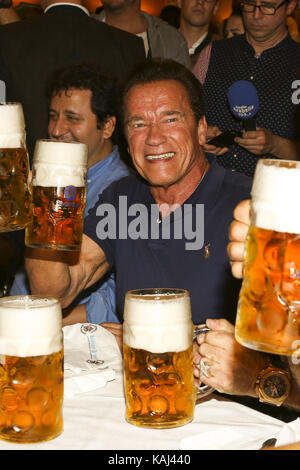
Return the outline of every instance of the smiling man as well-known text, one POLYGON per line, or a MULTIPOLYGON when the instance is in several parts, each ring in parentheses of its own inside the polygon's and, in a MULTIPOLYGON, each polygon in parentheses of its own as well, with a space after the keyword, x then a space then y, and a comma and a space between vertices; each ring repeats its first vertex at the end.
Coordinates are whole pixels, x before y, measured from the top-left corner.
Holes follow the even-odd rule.
POLYGON ((219 154, 218 162, 223 166, 253 176, 258 158, 298 159, 294 141, 295 135, 293 122, 296 109, 296 104, 292 98, 294 92, 293 83, 299 78, 300 44, 292 40, 286 28, 287 17, 291 15, 296 5, 296 0, 246 0, 241 2, 241 6, 246 33, 227 40, 217 41, 203 50, 193 70, 195 74, 204 86, 205 102, 207 112, 206 116, 209 127, 209 138, 228 130, 243 132, 241 137, 235 137, 235 143, 229 148, 217 148, 207 145, 206 150, 219 154), (256 117, 256 130, 244 132, 242 121, 235 118, 229 109, 227 95, 229 87, 238 80, 248 80, 256 87, 259 100, 259 109, 256 117))
POLYGON ((201 85, 191 72, 176 62, 158 59, 149 61, 136 70, 123 88, 120 107, 121 119, 132 160, 139 175, 124 178, 114 183, 103 192, 85 220, 85 228, 79 265, 69 266, 58 253, 48 254, 33 248, 27 263, 33 291, 48 293, 60 298, 64 306, 69 305, 78 293, 94 283, 111 268, 116 270, 117 313, 122 321, 125 292, 134 288, 179 286, 188 289, 191 294, 194 323, 202 323, 207 316, 234 318, 237 295, 240 285, 231 275, 226 249, 228 241, 227 231, 235 204, 249 194, 250 182, 248 178, 225 171, 202 149, 206 139, 206 123, 203 106, 201 85), (193 243, 201 234, 203 243, 193 243), (200 211, 204 208, 204 222, 200 211))

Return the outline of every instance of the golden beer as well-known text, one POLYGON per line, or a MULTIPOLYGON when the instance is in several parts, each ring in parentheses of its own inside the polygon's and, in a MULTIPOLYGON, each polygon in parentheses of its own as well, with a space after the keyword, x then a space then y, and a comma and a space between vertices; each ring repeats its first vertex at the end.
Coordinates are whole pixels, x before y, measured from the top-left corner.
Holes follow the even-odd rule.
POLYGON ((176 289, 146 289, 127 292, 125 299, 123 334, 124 348, 124 379, 126 406, 126 421, 137 426, 159 428, 170 428, 184 425, 193 419, 197 391, 194 384, 193 371, 193 351, 192 345, 194 328, 191 320, 190 301, 187 291, 176 289))
POLYGON ((236 326, 236 339, 242 344, 248 347, 266 352, 284 355, 292 355, 296 352, 300 335, 300 235, 299 217, 295 208, 295 199, 291 197, 291 192, 297 190, 300 182, 300 166, 295 162, 268 160, 260 160, 257 166, 252 189, 252 220, 246 242, 244 269, 244 277, 239 299, 236 326))
POLYGON ((59 302, 55 299, 32 296, 17 296, 0 298, 0 439, 21 443, 39 442, 52 439, 59 435, 63 429, 63 416, 62 412, 63 400, 63 354, 62 331, 62 317, 59 302))
POLYGON ((31 197, 29 189, 28 177, 29 171, 28 155, 25 149, 20 148, 0 149, 0 232, 5 232, 17 230, 24 228, 30 222, 31 214, 31 197))
POLYGON ((193 359, 193 351, 192 346, 185 351, 164 353, 160 354, 130 347, 125 344, 124 349, 125 385, 126 407, 126 420, 138 426, 147 426, 161 428, 170 428, 184 425, 193 419, 196 395, 196 391, 191 366, 193 359))
POLYGON ((22 107, 20 103, 9 103, 0 105, 0 232, 5 232, 23 229, 30 222, 31 214, 31 198, 29 186, 29 160, 26 148, 26 141, 24 117, 22 107))
POLYGON ((62 407, 63 401, 63 351, 49 355, 25 357, 11 356, 1 356, 0 369, 0 439, 24 443, 38 442, 52 439, 62 433, 63 423, 62 407))
POLYGON ((71 186, 63 187, 46 187, 32 186, 33 215, 32 222, 28 227, 26 233, 25 242, 27 246, 34 247, 52 247, 59 250, 79 250, 81 245, 83 229, 83 216, 85 204, 85 187, 77 187, 71 186))
POLYGON ((33 165, 32 190, 33 212, 32 222, 28 225, 25 235, 25 245, 31 247, 43 247, 61 250, 80 250, 83 230, 83 217, 85 205, 85 181, 87 169, 87 146, 78 142, 65 142, 46 140, 41 140, 36 143, 33 165))

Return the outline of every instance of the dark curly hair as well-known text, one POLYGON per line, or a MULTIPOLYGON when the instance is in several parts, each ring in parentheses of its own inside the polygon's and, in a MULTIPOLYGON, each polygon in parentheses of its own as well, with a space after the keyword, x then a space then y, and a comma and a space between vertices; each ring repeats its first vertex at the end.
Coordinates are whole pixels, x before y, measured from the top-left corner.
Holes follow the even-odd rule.
POLYGON ((91 108, 97 119, 97 124, 98 128, 102 128, 107 118, 116 115, 116 84, 113 78, 104 75, 98 65, 94 64, 79 64, 65 67, 56 71, 52 77, 48 84, 46 93, 48 100, 48 104, 50 104, 51 98, 63 91, 67 93, 69 89, 91 90, 91 108))

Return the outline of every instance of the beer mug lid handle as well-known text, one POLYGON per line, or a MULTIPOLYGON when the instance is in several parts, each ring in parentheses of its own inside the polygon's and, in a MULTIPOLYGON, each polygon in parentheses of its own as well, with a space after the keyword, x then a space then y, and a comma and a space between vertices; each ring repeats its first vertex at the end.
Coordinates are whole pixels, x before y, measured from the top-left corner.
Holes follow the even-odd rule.
MULTIPOLYGON (((197 399, 199 398, 203 398, 206 396, 210 395, 214 390, 215 389, 207 385, 203 384, 202 386, 201 384, 197 390, 197 399)), ((211 330, 204 324, 204 325, 195 326, 193 338, 193 342, 196 342, 197 336, 200 334, 204 334, 209 331, 211 330)), ((199 365, 195 366, 198 367, 200 371, 206 375, 203 369, 204 368, 204 364, 202 360, 201 360, 199 365)))

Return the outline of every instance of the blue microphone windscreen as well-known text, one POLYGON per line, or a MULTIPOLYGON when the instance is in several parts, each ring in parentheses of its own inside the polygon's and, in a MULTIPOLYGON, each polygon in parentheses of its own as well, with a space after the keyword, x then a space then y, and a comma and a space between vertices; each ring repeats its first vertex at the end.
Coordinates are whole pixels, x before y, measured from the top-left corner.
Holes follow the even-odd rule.
POLYGON ((230 108, 235 117, 239 119, 249 119, 253 118, 256 114, 258 110, 259 106, 259 101, 257 91, 254 85, 249 81, 241 80, 233 83, 230 87, 227 95, 230 108))

